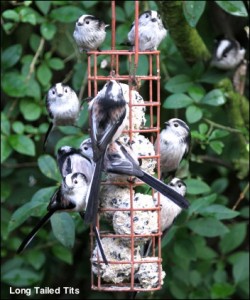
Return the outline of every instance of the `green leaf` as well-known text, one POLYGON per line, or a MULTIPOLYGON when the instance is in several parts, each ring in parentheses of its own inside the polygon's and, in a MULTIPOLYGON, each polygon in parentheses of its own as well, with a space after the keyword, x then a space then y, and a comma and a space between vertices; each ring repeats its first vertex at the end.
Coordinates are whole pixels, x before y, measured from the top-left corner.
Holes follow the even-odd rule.
POLYGON ((190 123, 195 123, 197 122, 202 118, 203 114, 202 110, 198 107, 194 105, 191 105, 187 108, 186 113, 186 118, 189 124, 190 123))
POLYGON ((190 215, 195 212, 197 213, 201 210, 199 209, 203 209, 203 207, 207 207, 208 206, 216 200, 217 196, 216 194, 211 194, 211 195, 203 197, 193 200, 188 210, 188 214, 190 215))
POLYGON ((34 53, 36 53, 37 49, 39 46, 41 38, 39 35, 32 33, 30 38, 29 40, 29 44, 34 53))
POLYGON ((57 30, 57 27, 52 23, 42 23, 40 29, 42 36, 47 40, 51 40, 54 36, 57 30))
POLYGON ((230 231, 222 237, 220 243, 219 241, 219 246, 222 253, 225 254, 226 254, 234 250, 242 244, 246 237, 247 231, 247 224, 242 222, 243 223, 239 223, 233 224, 228 227, 230 231))
POLYGON ((247 17, 248 15, 247 11, 243 2, 244 1, 215 1, 220 7, 228 13, 236 16, 247 17))
POLYGON ((185 180, 185 182, 187 186, 187 193, 190 194, 196 195, 199 194, 208 193, 210 190, 210 188, 206 183, 199 179, 194 179, 188 178, 190 179, 185 180))
POLYGON ((148 57, 145 55, 140 55, 139 57, 138 66, 137 70, 136 75, 143 75, 147 73, 148 67, 148 57))
POLYGON ((37 77, 39 81, 43 86, 47 86, 50 82, 52 78, 52 73, 51 71, 45 63, 43 63, 38 67, 37 72, 37 77))
POLYGON ((9 157, 12 152, 12 149, 8 141, 8 139, 5 135, 1 135, 1 163, 2 163, 9 157))
POLYGON ((48 187, 50 188, 45 188, 41 189, 34 194, 30 202, 28 202, 23 205, 16 210, 11 217, 10 220, 8 227, 8 233, 9 233, 19 226, 24 222, 31 216, 41 216, 43 212, 44 211, 45 211, 50 199, 54 193, 56 187, 48 187))
POLYGON ((165 84, 164 88, 168 91, 174 93, 182 93, 187 91, 193 84, 193 80, 188 76, 184 74, 179 74, 181 75, 177 75, 169 79, 167 83, 165 84))
POLYGON ((24 135, 10 135, 8 138, 8 140, 13 149, 19 153, 30 156, 35 156, 35 145, 32 139, 24 135))
POLYGON ((3 112, 1 112, 1 132, 5 134, 5 135, 9 135, 10 133, 10 123, 5 113, 3 112))
POLYGON ((7 9, 9 10, 5 10, 2 14, 2 18, 3 17, 7 19, 15 21, 13 22, 18 22, 19 20, 19 15, 15 10, 7 9))
POLYGON ((186 224, 189 229, 198 234, 205 237, 214 237, 223 235, 230 231, 228 229, 222 222, 218 220, 213 218, 196 218, 198 219, 188 221, 186 224))
POLYGON ((23 123, 19 121, 15 121, 12 125, 13 131, 18 134, 23 134, 24 132, 24 125, 23 123))
POLYGON ((35 270, 39 270, 44 264, 46 260, 45 254, 41 251, 33 249, 32 251, 27 251, 26 255, 25 253, 28 262, 30 263, 35 270))
POLYGON ((51 1, 35 1, 35 4, 44 15, 48 15, 47 14, 49 10, 51 5, 51 1))
POLYGON ((224 143, 220 141, 213 141, 209 143, 209 145, 213 151, 219 155, 222 154, 224 146, 224 143))
POLYGON ((72 250, 64 247, 60 245, 57 245, 52 248, 52 251, 55 257, 56 257, 62 261, 68 263, 68 264, 72 264, 73 262, 73 257, 72 250))
POLYGON ((215 89, 211 91, 201 100, 201 103, 212 106, 218 106, 223 105, 226 101, 224 95, 221 90, 217 89, 215 89))
POLYGON ((211 187, 212 191, 213 191, 218 194, 220 194, 224 192, 228 186, 229 184, 229 180, 227 178, 223 177, 224 178, 219 178, 212 182, 211 187))
POLYGON ((247 279, 249 279, 249 253, 245 252, 237 252, 229 257, 229 261, 233 266, 233 275, 235 283, 238 284, 243 281, 247 279))
POLYGON ((205 96, 205 92, 204 88, 198 85, 193 85, 188 89, 188 93, 191 98, 196 102, 198 102, 205 96))
POLYGON ((20 44, 16 44, 9 47, 4 50, 1 56, 1 62, 3 70, 5 70, 13 66, 19 61, 22 54, 22 45, 20 44))
POLYGON ((209 137, 209 140, 219 139, 225 137, 229 135, 229 132, 225 130, 217 129, 213 130, 213 131, 209 137))
POLYGON ((42 173, 47 177, 56 181, 61 182, 62 179, 60 174, 58 170, 57 164, 54 158, 49 155, 46 154, 41 156, 38 159, 38 165, 42 173))
POLYGON ((42 110, 39 104, 38 103, 28 99, 22 99, 20 103, 20 110, 23 115, 24 118, 28 121, 32 121, 36 120, 41 116, 42 112, 42 110))
POLYGON ((174 249, 173 249, 176 256, 177 256, 180 258, 186 257, 184 258, 191 261, 193 260, 196 260, 196 250, 193 244, 190 240, 186 238, 186 239, 177 240, 174 245, 174 249))
POLYGON ((116 20, 120 22, 125 22, 126 20, 126 18, 123 8, 119 7, 121 6, 116 6, 116 20))
POLYGON ((240 214, 239 212, 232 210, 222 205, 218 204, 214 204, 207 207, 205 207, 199 210, 199 213, 203 215, 204 216, 210 216, 214 217, 219 220, 227 219, 231 219, 234 218, 240 214))
POLYGON ((30 269, 23 267, 19 268, 13 269, 7 271, 2 277, 2 281, 9 285, 13 286, 14 287, 20 287, 33 286, 42 280, 43 274, 44 273, 31 271, 30 269))
POLYGON ((235 293, 235 288, 234 286, 229 284, 229 283, 224 282, 222 283, 215 283, 211 288, 211 299, 230 299, 229 296, 235 293))
POLYGON ((184 94, 178 93, 179 94, 174 94, 167 97, 164 102, 163 105, 164 108, 171 109, 177 109, 186 107, 193 103, 193 100, 188 96, 184 94))
POLYGON ((40 101, 41 99, 41 88, 39 83, 35 79, 31 77, 27 83, 28 87, 26 94, 26 96, 28 96, 32 98, 40 101))
POLYGON ((53 9, 50 13, 50 17, 55 20, 60 22, 67 23, 76 22, 79 17, 84 14, 84 11, 78 7, 72 6, 64 6, 62 7, 53 9))
POLYGON ((187 1, 183 2, 183 9, 184 15, 187 21, 191 27, 195 27, 197 24, 201 16, 204 11, 206 3, 206 1, 187 1))
POLYGON ((36 25, 37 23, 37 15, 34 10, 28 7, 23 7, 20 11, 19 13, 21 18, 21 22, 28 23, 30 23, 32 25, 36 25))
POLYGON ((25 77, 16 72, 8 72, 3 75, 2 82, 2 88, 4 92, 8 95, 12 97, 22 97, 26 95, 27 85, 26 87, 25 77))
POLYGON ((50 68, 55 70, 59 70, 63 69, 65 65, 64 64, 63 60, 59 58, 51 58, 48 62, 48 64, 50 68))
POLYGON ((68 213, 64 212, 52 215, 51 220, 52 229, 55 236, 65 247, 69 247, 72 248, 74 244, 75 240, 75 224, 72 218, 68 213))
POLYGON ((199 132, 202 134, 206 134, 208 130, 208 125, 206 123, 203 123, 199 124, 199 132))

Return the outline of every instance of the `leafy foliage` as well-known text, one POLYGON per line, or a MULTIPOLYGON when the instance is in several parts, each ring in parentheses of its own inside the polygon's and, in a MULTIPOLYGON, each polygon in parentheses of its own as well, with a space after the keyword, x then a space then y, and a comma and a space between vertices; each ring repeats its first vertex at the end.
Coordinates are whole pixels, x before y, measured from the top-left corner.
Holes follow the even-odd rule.
MULTIPOLYGON (((60 177, 55 160, 55 151, 61 146, 67 144, 77 147, 88 133, 76 128, 60 128, 52 132, 48 147, 50 152, 46 155, 42 151, 42 142, 48 126, 48 118, 45 107, 45 95, 51 85, 57 82, 67 82, 83 99, 87 97, 86 79, 87 59, 85 54, 80 55, 72 37, 75 21, 81 15, 86 13, 96 15, 111 25, 111 10, 110 1, 7 1, 2 3, 2 34, 3 38, 1 82, 3 93, 3 103, 1 115, 1 155, 2 173, 1 177, 2 225, 2 299, 9 298, 9 287, 64 286, 80 287, 80 298, 99 299, 101 295, 90 291, 88 232, 78 216, 63 213, 53 216, 50 225, 41 229, 31 247, 20 256, 15 256, 15 252, 23 238, 46 211, 49 200, 60 183, 60 177)), ((163 269, 168 273, 162 290, 154 292, 154 299, 249 299, 249 256, 247 245, 249 211, 247 178, 248 172, 248 162, 245 158, 248 153, 248 125, 235 126, 237 117, 243 120, 239 106, 235 114, 230 111, 232 98, 230 91, 220 84, 225 79, 231 79, 231 74, 208 67, 208 62, 198 61, 194 64, 188 64, 169 35, 159 47, 161 51, 161 96, 162 106, 161 117, 162 123, 169 118, 176 117, 183 118, 191 126, 192 146, 190 158, 182 163, 178 174, 187 184, 187 197, 191 204, 189 209, 181 214, 162 242, 163 269)), ((214 36, 204 34, 211 1, 183 1, 183 13, 189 26, 196 28, 211 50, 214 36)), ((129 1, 116 2, 117 46, 126 39, 126 35, 134 18, 133 2, 129 1)), ((214 1, 226 12, 235 16, 246 17, 247 13, 242 1, 214 1)), ((87 129, 88 114, 85 104, 77 125, 87 129)), ((146 56, 140 56, 138 74, 146 74, 148 67, 146 56)), ((157 3, 153 1, 141 1, 141 10, 157 9, 157 3)), ((102 49, 110 49, 111 31, 109 29, 102 49)), ((121 62, 124 74, 128 72, 128 62, 121 62)), ((103 297, 120 299, 116 292, 103 297)), ((141 297, 145 299, 149 297, 147 293, 141 293, 141 297)), ((107 69, 100 69, 107 76, 107 69)), ((47 297, 39 295, 39 299, 47 297)))

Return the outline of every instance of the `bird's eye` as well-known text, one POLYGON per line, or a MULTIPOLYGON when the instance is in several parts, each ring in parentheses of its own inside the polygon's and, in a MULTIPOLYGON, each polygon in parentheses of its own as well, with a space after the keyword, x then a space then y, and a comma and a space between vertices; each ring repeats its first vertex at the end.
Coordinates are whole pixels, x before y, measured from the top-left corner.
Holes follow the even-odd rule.
POLYGON ((85 145, 84 150, 87 151, 88 149, 87 145, 86 147, 85 145))
POLYGON ((177 127, 180 125, 178 123, 174 123, 174 126, 177 127))
POLYGON ((73 182, 76 184, 79 182, 76 180, 73 182))
POLYGON ((84 23, 88 24, 91 22, 87 21, 84 23))
POLYGON ((180 189, 182 185, 180 184, 178 184, 178 186, 180 189))
POLYGON ((227 53, 225 52, 221 55, 225 58, 227 57, 227 53))
POLYGON ((52 94, 55 95, 55 90, 52 90, 52 94))
POLYGON ((66 87, 64 91, 65 91, 66 94, 68 91, 68 89, 66 87))
POLYGON ((148 18, 149 16, 149 14, 146 14, 145 17, 148 18))

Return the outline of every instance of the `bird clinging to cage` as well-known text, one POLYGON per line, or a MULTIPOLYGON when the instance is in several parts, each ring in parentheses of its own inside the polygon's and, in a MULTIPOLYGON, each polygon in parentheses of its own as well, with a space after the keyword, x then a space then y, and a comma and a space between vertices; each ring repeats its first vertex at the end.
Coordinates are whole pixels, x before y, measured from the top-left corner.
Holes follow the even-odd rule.
MULTIPOLYGON (((153 50, 157 50, 157 48, 161 42, 166 36, 167 35, 167 31, 163 23, 160 15, 159 12, 152 10, 151 10, 143 12, 139 17, 138 26, 139 47, 139 51, 153 50)), ((128 34, 128 44, 132 46, 136 45, 135 44, 135 22, 133 22, 130 32, 128 34)))
POLYGON ((93 50, 99 50, 99 48, 104 41, 106 36, 106 31, 105 29, 110 25, 106 25, 103 21, 96 17, 92 15, 82 15, 77 21, 75 25, 75 29, 73 33, 73 36, 75 40, 80 52, 86 51, 87 52, 93 50))

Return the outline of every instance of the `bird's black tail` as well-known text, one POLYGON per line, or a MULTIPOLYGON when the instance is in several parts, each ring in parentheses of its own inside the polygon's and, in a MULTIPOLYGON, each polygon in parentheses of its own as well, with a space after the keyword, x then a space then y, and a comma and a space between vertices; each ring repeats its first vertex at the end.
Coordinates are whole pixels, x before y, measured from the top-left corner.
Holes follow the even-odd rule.
POLYGON ((175 191, 163 182, 156 178, 150 175, 145 172, 143 172, 143 176, 139 178, 144 182, 151 186, 151 187, 165 196, 175 203, 175 204, 184 209, 187 209, 189 206, 189 202, 181 195, 175 191))
POLYGON ((89 224, 93 224, 95 226, 97 215, 99 203, 99 195, 101 179, 103 166, 104 155, 101 155, 99 159, 96 161, 94 170, 92 178, 88 192, 86 199, 87 199, 87 206, 84 219, 85 223, 89 224))
POLYGON ((106 265, 108 265, 108 262, 106 257, 105 254, 101 241, 100 237, 99 232, 96 226, 93 226, 94 231, 96 239, 98 246, 99 249, 103 260, 106 265))
POLYGON ((50 210, 36 225, 33 229, 27 236, 23 241, 19 247, 17 251, 18 255, 19 254, 25 249, 35 236, 38 231, 50 218, 55 211, 56 210, 50 210))
POLYGON ((43 150, 45 153, 46 150, 46 146, 49 135, 52 130, 53 126, 53 125, 52 121, 49 125, 49 127, 46 133, 43 145, 43 150))

